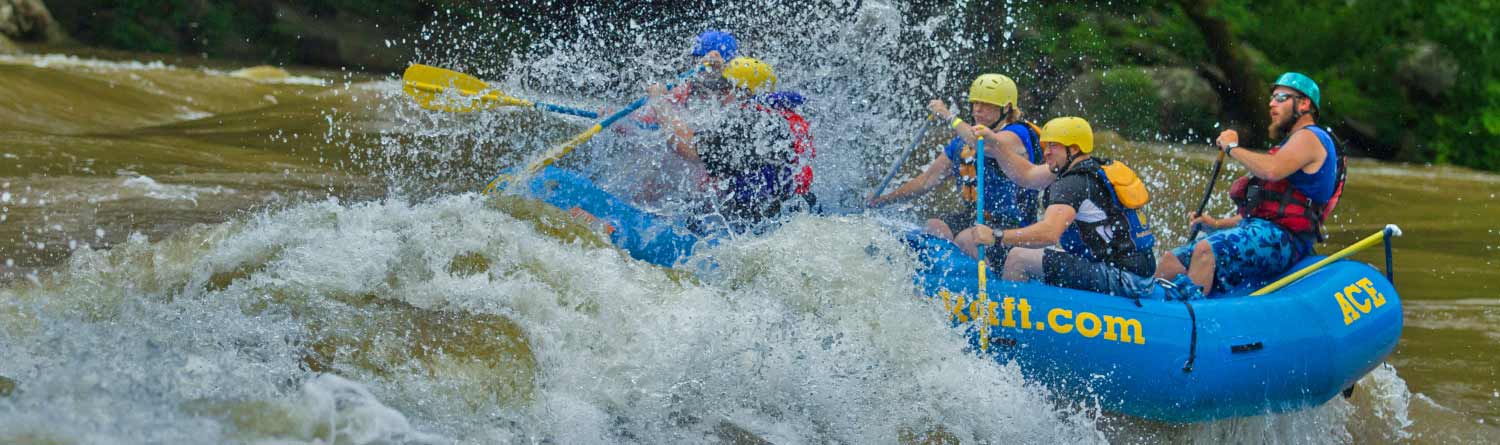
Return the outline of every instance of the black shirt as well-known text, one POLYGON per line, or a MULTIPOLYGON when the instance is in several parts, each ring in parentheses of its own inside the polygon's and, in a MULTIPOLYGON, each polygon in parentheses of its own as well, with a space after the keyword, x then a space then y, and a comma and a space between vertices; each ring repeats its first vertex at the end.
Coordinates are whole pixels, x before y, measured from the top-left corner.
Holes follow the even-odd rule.
POLYGON ((1047 207, 1060 204, 1071 207, 1077 212, 1073 222, 1061 243, 1065 251, 1097 261, 1102 261, 1128 269, 1138 269, 1143 256, 1146 263, 1155 262, 1150 252, 1139 252, 1131 238, 1131 231, 1124 208, 1099 176, 1100 161, 1090 157, 1077 163, 1046 189, 1043 201, 1047 207))

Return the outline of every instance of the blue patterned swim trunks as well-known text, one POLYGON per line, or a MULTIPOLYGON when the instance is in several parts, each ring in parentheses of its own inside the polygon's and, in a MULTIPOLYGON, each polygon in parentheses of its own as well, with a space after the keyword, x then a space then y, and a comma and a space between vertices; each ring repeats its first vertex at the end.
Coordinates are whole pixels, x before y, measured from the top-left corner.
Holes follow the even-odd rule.
MULTIPOLYGON (((1215 272, 1213 294, 1219 294, 1242 287, 1263 285, 1278 277, 1312 252, 1312 245, 1308 240, 1300 238, 1272 222, 1261 218, 1246 218, 1234 227, 1212 232, 1203 239, 1208 242, 1215 256, 1215 272)), ((1171 251, 1185 267, 1190 265, 1195 242, 1171 251)))

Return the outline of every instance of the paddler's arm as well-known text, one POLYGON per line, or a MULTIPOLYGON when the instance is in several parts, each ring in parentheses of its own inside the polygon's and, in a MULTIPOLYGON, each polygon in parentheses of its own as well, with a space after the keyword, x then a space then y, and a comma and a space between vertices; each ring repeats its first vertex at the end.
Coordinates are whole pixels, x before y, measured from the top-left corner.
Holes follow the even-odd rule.
POLYGON ((1309 131, 1295 131, 1284 146, 1274 154, 1261 153, 1238 147, 1239 135, 1233 130, 1226 130, 1218 136, 1217 143, 1221 150, 1227 149, 1227 154, 1247 167, 1253 176, 1270 181, 1282 180, 1299 170, 1307 169, 1314 164, 1321 165, 1326 153, 1316 135, 1309 131))
POLYGON ((1216 218, 1206 215, 1199 215, 1190 219, 1189 228, 1190 232, 1194 225, 1201 225, 1205 228, 1212 229, 1223 229, 1237 226, 1243 219, 1242 215, 1234 214, 1234 215, 1222 218, 1216 218))
POLYGON ((951 172, 952 162, 942 153, 917 177, 887 194, 870 199, 870 206, 874 207, 897 201, 913 198, 925 194, 942 183, 951 172))
MULTIPOLYGON (((1070 206, 1062 204, 1053 204, 1045 209, 1042 220, 1029 226, 1001 231, 999 239, 1001 247, 1020 247, 1041 248, 1056 245, 1076 216, 1076 209, 1070 206)), ((978 243, 992 246, 996 245, 996 235, 991 227, 984 225, 977 225, 975 233, 975 239, 978 243)))
POLYGON ((1020 139, 1010 132, 995 132, 989 129, 985 129, 981 131, 986 140, 1001 140, 1001 144, 987 144, 985 151, 987 156, 997 160, 1004 174, 1019 185, 1026 188, 1036 190, 1043 190, 1058 178, 1045 163, 1040 165, 1034 164, 1018 153, 1017 149, 1024 153, 1024 147, 1021 143, 1020 139))
POLYGON ((958 136, 964 140, 966 144, 975 145, 976 138, 973 126, 957 117, 956 114, 949 111, 945 103, 939 99, 934 99, 929 102, 928 107, 929 111, 941 121, 955 130, 958 136))
POLYGON ((664 87, 659 84, 651 84, 647 89, 651 105, 650 109, 659 121, 663 129, 669 131, 668 143, 677 154, 690 161, 701 162, 701 158, 693 143, 694 133, 684 122, 668 111, 666 101, 661 99, 666 92, 664 87))

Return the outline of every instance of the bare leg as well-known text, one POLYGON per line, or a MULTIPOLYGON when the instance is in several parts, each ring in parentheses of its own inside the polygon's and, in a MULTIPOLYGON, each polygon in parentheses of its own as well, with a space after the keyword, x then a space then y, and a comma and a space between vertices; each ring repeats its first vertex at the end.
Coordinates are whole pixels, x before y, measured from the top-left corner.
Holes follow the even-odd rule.
POLYGON ((1207 241, 1200 241, 1195 244, 1190 266, 1188 270, 1188 275, 1193 282, 1203 288, 1204 295, 1211 293, 1215 274, 1215 257, 1211 248, 1207 241))
POLYGON ((1169 252, 1158 262, 1156 269, 1155 277, 1168 280, 1172 280, 1176 276, 1187 272, 1186 268, 1181 262, 1179 258, 1169 252))
POLYGON ((962 231, 953 238, 953 241, 961 251, 972 258, 978 259, 977 245, 979 245, 974 238, 974 229, 970 228, 962 231))
POLYGON ((933 235, 940 237, 946 240, 952 241, 954 237, 953 233, 950 227, 940 219, 934 218, 927 221, 926 232, 933 235))
POLYGON ((1011 249, 1008 254, 1004 266, 1003 279, 1009 281, 1024 281, 1043 276, 1043 249, 1037 249, 1016 247, 1011 249))

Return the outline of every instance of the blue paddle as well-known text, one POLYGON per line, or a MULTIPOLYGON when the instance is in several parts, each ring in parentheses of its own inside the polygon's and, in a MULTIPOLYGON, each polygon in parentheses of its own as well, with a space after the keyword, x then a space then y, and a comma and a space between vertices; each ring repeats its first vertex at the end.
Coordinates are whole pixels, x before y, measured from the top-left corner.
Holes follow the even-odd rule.
MULTIPOLYGON (((977 310, 973 317, 980 330, 980 343, 981 351, 986 351, 989 343, 989 300, 986 292, 987 282, 987 264, 986 245, 977 243, 978 275, 978 293, 977 310)), ((976 140, 975 166, 976 170, 976 225, 985 225, 984 211, 985 155, 985 140, 980 131, 983 127, 976 126, 975 130, 976 140)))
MULTIPOLYGON (((521 172, 520 176, 527 178, 534 176, 537 172, 571 152, 578 147, 587 142, 602 131, 646 104, 649 98, 641 97, 575 136, 545 153, 539 158, 529 163, 521 172)), ((492 193, 502 184, 510 181, 513 177, 502 172, 498 174, 487 183, 482 192, 484 194, 492 193)), ((706 69, 707 64, 700 64, 692 70, 677 76, 677 80, 681 81, 706 69)), ((675 84, 668 84, 665 89, 670 90, 675 84)))
MULTIPOLYGON (((905 161, 920 143, 928 129, 933 116, 929 113, 920 128, 913 141, 908 147, 891 165, 888 172, 870 197, 872 199, 879 197, 887 187, 905 161)), ((866 206, 870 205, 867 199, 866 206)))

